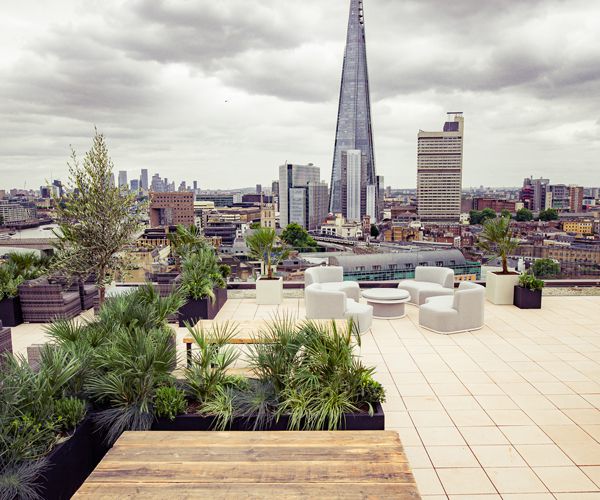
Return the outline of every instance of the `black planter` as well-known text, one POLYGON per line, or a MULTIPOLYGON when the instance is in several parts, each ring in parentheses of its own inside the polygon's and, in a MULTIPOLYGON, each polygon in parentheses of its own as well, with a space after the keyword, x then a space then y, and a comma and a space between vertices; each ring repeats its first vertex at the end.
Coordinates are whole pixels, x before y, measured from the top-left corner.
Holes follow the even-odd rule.
MULTIPOLYGON (((160 418, 152 425, 152 430, 173 431, 205 431, 212 430, 214 426, 214 417, 195 415, 179 415, 172 421, 165 418, 160 418)), ((374 408, 374 413, 372 417, 367 413, 354 413, 345 415, 345 423, 343 423, 340 430, 385 430, 385 418, 382 406, 378 402, 374 408)), ((236 431, 252 431, 255 423, 255 417, 249 418, 234 418, 227 430, 236 431)), ((277 422, 273 421, 269 427, 261 430, 274 431, 284 431, 288 430, 289 417, 284 415, 277 422)))
POLYGON ((17 326, 23 322, 21 307, 19 297, 12 298, 5 298, 0 301, 0 321, 7 327, 12 327, 17 326))
POLYGON ((514 305, 521 309, 541 309, 542 294, 542 290, 533 291, 525 287, 515 286, 514 289, 514 305))
POLYGON ((66 500, 71 498, 103 458, 109 448, 104 442, 105 434, 96 430, 93 421, 93 414, 88 414, 68 440, 55 447, 47 457, 48 465, 37 482, 41 489, 41 496, 46 500, 66 500))
POLYGON ((227 300, 227 289, 218 288, 214 290, 215 296, 215 301, 213 302, 210 298, 196 299, 189 298, 187 303, 179 309, 178 316, 179 326, 182 327, 187 323, 194 325, 201 319, 213 320, 227 300))

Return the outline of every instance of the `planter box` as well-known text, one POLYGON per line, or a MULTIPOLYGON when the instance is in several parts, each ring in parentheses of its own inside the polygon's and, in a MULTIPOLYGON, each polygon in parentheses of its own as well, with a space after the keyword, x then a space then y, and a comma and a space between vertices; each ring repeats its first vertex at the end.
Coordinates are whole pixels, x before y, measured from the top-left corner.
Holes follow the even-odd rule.
MULTIPOLYGON (((172 421, 165 418, 160 418, 152 425, 152 430, 171 431, 207 431, 212 430, 214 417, 195 415, 179 415, 172 421)), ((385 418, 383 408, 378 402, 374 408, 374 413, 372 417, 367 413, 345 414, 345 426, 343 423, 340 430, 385 430, 385 418)), ((255 423, 255 417, 249 418, 234 418, 227 430, 235 431, 252 431, 255 423)), ((288 427, 289 417, 284 415, 277 422, 273 421, 270 426, 262 430, 273 431, 286 431, 288 427)))
POLYGON ((105 455, 109 448, 103 441, 105 437, 104 433, 97 432, 93 423, 93 414, 88 414, 80 424, 69 439, 55 447, 47 457, 48 466, 38 480, 38 484, 41 488, 41 496, 46 500, 66 500, 72 497, 105 455))
POLYGON ((20 325, 23 321, 21 308, 19 296, 13 298, 5 298, 0 301, 0 319, 5 327, 12 327, 20 325))
POLYGON ((496 274, 492 272, 488 272, 486 276, 486 298, 494 304, 501 305, 512 305, 514 298, 514 287, 518 284, 519 276, 521 276, 517 273, 505 275, 501 274, 496 274))
POLYGON ((542 294, 542 290, 533 291, 527 288, 519 286, 514 286, 514 305, 522 309, 541 309, 542 294))
POLYGON ((270 280, 262 277, 257 279, 256 284, 256 302, 260 305, 277 305, 282 303, 283 299, 283 278, 281 277, 270 280))
POLYGON ((181 327, 185 326, 186 321, 187 322, 194 326, 200 319, 214 319, 227 300, 227 289, 218 288, 214 289, 215 297, 214 304, 209 298, 197 299, 188 299, 187 303, 179 309, 178 316, 179 326, 181 327))

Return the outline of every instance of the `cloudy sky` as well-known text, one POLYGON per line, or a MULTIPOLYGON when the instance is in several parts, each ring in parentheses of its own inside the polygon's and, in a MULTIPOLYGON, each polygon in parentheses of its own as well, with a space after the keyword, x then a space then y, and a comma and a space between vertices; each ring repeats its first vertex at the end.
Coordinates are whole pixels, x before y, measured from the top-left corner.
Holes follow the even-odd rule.
MULTIPOLYGON (((345 0, 0 0, 0 187, 37 187, 51 177, 65 177, 70 144, 81 154, 89 147, 94 125, 106 135, 116 168, 138 177, 140 167, 176 180, 198 180, 201 187, 226 188, 270 183, 282 162, 317 163, 325 180, 330 178, 338 95, 349 2, 345 0)), ((386 177, 386 185, 414 188, 416 181, 416 136, 419 129, 439 130, 447 110, 465 112, 464 185, 518 185, 526 175, 547 176, 554 182, 600 186, 600 1, 580 0, 365 0, 365 10, 377 172, 386 177)))

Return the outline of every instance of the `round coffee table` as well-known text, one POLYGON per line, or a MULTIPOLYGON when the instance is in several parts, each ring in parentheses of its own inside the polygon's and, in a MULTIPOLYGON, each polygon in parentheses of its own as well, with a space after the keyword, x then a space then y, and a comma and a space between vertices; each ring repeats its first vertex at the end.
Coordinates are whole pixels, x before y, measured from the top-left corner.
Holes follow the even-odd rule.
POLYGON ((410 294, 404 290, 396 288, 374 288, 363 291, 362 295, 373 308, 373 316, 377 318, 392 319, 397 319, 405 316, 405 303, 410 301, 410 294))

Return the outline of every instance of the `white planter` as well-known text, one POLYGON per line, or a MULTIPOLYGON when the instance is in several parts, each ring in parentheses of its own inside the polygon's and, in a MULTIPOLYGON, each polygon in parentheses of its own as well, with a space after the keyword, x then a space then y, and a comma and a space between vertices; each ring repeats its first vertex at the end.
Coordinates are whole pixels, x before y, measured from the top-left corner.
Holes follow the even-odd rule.
POLYGON ((513 305, 514 293, 514 287, 519 283, 519 274, 514 274, 506 275, 496 274, 492 272, 488 272, 486 276, 486 297, 491 303, 499 305, 513 305))
POLYGON ((283 278, 281 277, 271 280, 262 277, 257 279, 256 284, 256 302, 260 305, 277 305, 282 303, 283 299, 283 278))

